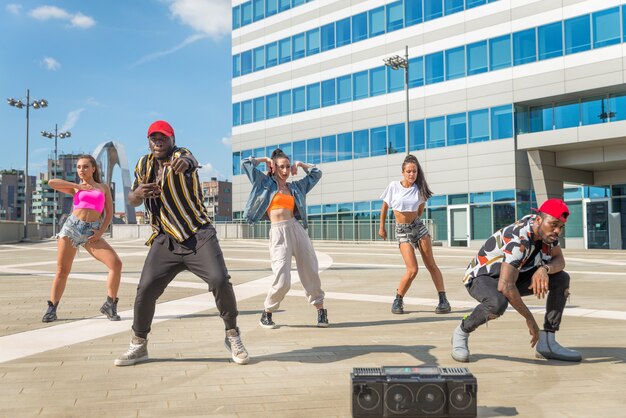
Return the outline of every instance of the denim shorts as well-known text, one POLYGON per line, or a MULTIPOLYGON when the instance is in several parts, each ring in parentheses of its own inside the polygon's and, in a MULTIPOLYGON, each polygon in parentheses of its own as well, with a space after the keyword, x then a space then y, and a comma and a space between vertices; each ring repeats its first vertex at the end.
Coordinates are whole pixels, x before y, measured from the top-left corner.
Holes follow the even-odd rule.
POLYGON ((59 233, 57 235, 57 240, 61 237, 68 237, 72 244, 72 246, 76 248, 82 245, 83 246, 87 243, 90 236, 94 234, 93 230, 100 228, 100 221, 90 222, 83 221, 72 215, 70 215, 65 222, 59 233))
POLYGON ((410 243, 414 249, 418 249, 418 242, 424 237, 429 235, 428 230, 423 222, 420 218, 416 218, 412 223, 408 224, 396 224, 396 237, 398 241, 399 245, 403 243, 410 243))

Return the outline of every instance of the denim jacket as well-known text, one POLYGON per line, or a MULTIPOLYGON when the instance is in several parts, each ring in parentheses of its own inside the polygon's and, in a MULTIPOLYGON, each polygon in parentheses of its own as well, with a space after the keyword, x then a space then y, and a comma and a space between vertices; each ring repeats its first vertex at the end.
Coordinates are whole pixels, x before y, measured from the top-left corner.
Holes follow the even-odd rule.
MULTIPOLYGON (((275 179, 261 172, 257 167, 259 163, 254 157, 248 157, 241 162, 243 172, 247 175, 252 185, 252 190, 245 208, 243 217, 248 222, 252 224, 261 220, 265 220, 269 219, 266 213, 274 196, 278 190, 278 185, 275 179)), ((302 222, 304 229, 308 227, 307 223, 306 206, 306 195, 318 182, 321 179, 322 173, 318 168, 314 167, 309 169, 304 169, 307 174, 304 178, 297 181, 287 183, 289 189, 294 197, 295 203, 294 217, 302 222)))

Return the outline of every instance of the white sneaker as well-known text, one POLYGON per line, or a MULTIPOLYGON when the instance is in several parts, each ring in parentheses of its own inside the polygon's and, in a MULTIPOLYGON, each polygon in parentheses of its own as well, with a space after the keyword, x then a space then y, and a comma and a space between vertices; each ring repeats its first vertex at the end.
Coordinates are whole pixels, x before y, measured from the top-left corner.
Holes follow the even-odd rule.
POLYGON ((239 330, 238 328, 226 330, 225 344, 226 348, 231 352, 233 361, 238 364, 248 364, 250 357, 241 340, 239 330))
POLYGON ((128 351, 117 358, 114 362, 115 366, 127 366, 146 361, 148 360, 148 356, 147 343, 149 340, 135 336, 131 340, 130 345, 128 351))
POLYGON ((468 343, 469 333, 465 332, 461 329, 460 323, 455 329, 452 336, 452 348, 451 355, 453 359, 459 362, 469 362, 469 358, 470 352, 469 353, 468 343))
POLYGON ((554 332, 540 331, 539 340, 536 346, 536 357, 539 358, 551 359, 574 362, 580 362, 582 358, 581 354, 574 350, 568 349, 562 346, 556 341, 554 332))

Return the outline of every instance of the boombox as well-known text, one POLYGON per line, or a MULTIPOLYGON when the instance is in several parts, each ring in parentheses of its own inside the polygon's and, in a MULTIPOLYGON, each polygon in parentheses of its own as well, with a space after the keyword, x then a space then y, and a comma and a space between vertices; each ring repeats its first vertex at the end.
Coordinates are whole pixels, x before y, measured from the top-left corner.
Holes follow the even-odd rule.
POLYGON ((477 417, 477 381, 467 368, 457 367, 448 368, 433 366, 399 367, 395 366, 378 368, 354 368, 351 374, 352 396, 352 414, 355 418, 370 417, 477 417))

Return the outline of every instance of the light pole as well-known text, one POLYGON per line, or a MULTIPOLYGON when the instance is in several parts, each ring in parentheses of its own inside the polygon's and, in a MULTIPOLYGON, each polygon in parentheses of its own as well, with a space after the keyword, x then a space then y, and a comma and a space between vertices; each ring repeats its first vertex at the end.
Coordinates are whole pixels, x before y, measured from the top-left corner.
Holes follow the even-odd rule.
POLYGON ((19 109, 26 108, 26 162, 24 176, 25 174, 24 183, 24 206, 23 210, 24 230, 24 235, 23 240, 28 240, 28 170, 29 148, 29 111, 30 107, 37 109, 48 107, 48 103, 46 99, 34 100, 31 104, 29 90, 27 89, 26 103, 19 99, 15 99, 11 98, 7 99, 7 103, 11 106, 19 109))
POLYGON ((405 134, 405 145, 406 153, 409 154, 410 153, 409 148, 409 68, 408 45, 405 48, 405 56, 404 58, 397 55, 383 59, 385 65, 392 68, 393 70, 404 69, 405 75, 404 80, 406 99, 406 111, 405 134))
MULTIPOLYGON (((58 138, 62 139, 71 137, 71 132, 67 131, 63 132, 58 132, 58 126, 56 123, 54 133, 46 131, 41 131, 41 135, 45 137, 50 139, 54 138, 54 161, 53 165, 54 169, 54 177, 56 177, 58 162, 58 157, 57 152, 58 138)), ((54 201, 53 206, 53 236, 56 236, 57 216, 57 200, 56 189, 53 189, 53 197, 54 201)))

